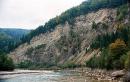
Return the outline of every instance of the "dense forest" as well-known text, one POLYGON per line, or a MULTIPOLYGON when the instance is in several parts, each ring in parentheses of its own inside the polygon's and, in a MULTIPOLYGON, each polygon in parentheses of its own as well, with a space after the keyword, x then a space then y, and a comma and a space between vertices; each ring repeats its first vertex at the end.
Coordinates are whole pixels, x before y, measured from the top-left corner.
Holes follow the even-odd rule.
POLYGON ((10 52, 12 50, 17 47, 17 45, 21 42, 21 38, 30 32, 29 30, 19 29, 7 29, 9 28, 5 29, 0 28, 0 50, 6 53, 10 52))
POLYGON ((14 63, 13 65, 13 60, 9 57, 8 57, 7 53, 8 53, 17 47, 18 43, 22 42, 21 41, 21 37, 22 37, 29 33, 30 31, 29 30, 19 29, 6 29, 0 28, 0 70, 13 70, 15 67, 14 63))

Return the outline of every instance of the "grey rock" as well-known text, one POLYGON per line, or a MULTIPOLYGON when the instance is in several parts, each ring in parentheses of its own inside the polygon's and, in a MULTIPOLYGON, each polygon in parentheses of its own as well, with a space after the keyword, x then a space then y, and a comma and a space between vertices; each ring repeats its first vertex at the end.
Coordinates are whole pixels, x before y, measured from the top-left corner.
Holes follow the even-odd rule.
POLYGON ((118 70, 120 71, 116 71, 111 74, 111 76, 116 78, 124 76, 125 74, 124 70, 118 70))
POLYGON ((130 72, 128 72, 125 76, 123 82, 130 82, 130 72))

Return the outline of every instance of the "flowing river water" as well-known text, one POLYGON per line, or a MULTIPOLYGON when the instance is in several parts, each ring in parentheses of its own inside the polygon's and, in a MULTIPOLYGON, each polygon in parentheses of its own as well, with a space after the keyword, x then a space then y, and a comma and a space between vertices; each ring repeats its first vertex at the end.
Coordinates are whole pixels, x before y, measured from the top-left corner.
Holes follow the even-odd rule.
POLYGON ((67 71, 60 71, 56 72, 52 71, 44 71, 46 72, 41 71, 43 72, 33 73, 25 73, 27 74, 23 73, 19 74, 15 73, 16 74, 10 74, 0 75, 1 79, 0 78, 0 82, 116 82, 114 81, 99 81, 93 80, 89 77, 87 77, 81 76, 81 74, 73 72, 67 71))

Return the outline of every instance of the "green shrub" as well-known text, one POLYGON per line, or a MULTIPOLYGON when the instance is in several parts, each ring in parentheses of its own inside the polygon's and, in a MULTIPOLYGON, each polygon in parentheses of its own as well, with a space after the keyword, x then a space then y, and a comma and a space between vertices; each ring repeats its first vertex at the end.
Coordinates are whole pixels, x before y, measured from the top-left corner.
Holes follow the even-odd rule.
POLYGON ((19 68, 28 68, 32 66, 33 64, 34 63, 28 60, 24 60, 26 61, 22 61, 16 66, 19 68))
POLYGON ((108 25, 107 24, 102 22, 96 23, 93 21, 92 25, 92 29, 96 29, 100 28, 103 29, 107 29, 108 27, 108 25))
POLYGON ((128 13, 128 7, 125 3, 125 5, 120 6, 117 11, 117 18, 116 19, 120 21, 124 19, 128 13))
POLYGON ((92 25, 92 29, 97 29, 98 28, 97 24, 93 21, 92 25))
POLYGON ((40 44, 42 45, 37 45, 39 46, 35 47, 35 49, 39 49, 47 47, 46 46, 46 44, 40 44))
POLYGON ((14 70, 15 66, 12 59, 5 54, 1 52, 0 53, 0 70, 4 71, 8 71, 9 69, 9 71, 14 70))
POLYGON ((32 47, 30 48, 28 48, 25 54, 28 56, 32 56, 31 55, 34 50, 34 48, 32 47))
POLYGON ((63 69, 68 68, 73 68, 80 67, 82 66, 71 62, 68 62, 62 65, 59 65, 59 67, 63 69))
POLYGON ((125 63, 125 69, 130 70, 130 51, 129 53, 128 51, 127 56, 125 63))
POLYGON ((56 65, 48 63, 37 62, 33 62, 29 60, 23 60, 25 61, 21 61, 21 62, 17 64, 17 68, 28 69, 38 69, 45 68, 49 68, 56 65))
POLYGON ((124 69, 125 67, 125 62, 128 56, 126 55, 128 54, 125 54, 121 56, 120 59, 121 69, 124 69))

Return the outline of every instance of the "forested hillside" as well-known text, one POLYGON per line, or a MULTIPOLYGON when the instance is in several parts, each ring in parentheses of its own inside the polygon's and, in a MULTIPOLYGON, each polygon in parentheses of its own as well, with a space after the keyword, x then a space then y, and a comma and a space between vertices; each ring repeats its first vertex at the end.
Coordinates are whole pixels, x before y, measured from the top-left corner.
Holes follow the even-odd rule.
POLYGON ((80 16, 80 15, 84 15, 93 11, 98 11, 99 9, 106 8, 115 8, 128 2, 126 1, 128 0, 88 0, 86 1, 85 1, 80 5, 76 7, 74 7, 62 13, 61 15, 51 19, 47 23, 46 22, 44 26, 40 26, 36 29, 30 32, 30 34, 28 34, 25 38, 24 36, 22 40, 24 44, 24 42, 30 42, 31 39, 36 36, 42 33, 45 33, 49 31, 53 31, 57 25, 61 24, 65 24, 67 22, 72 25, 73 25, 74 21, 75 22, 74 18, 80 16))
POLYGON ((23 36, 29 33, 30 31, 31 30, 20 29, 16 29, 10 28, 12 29, 6 28, 2 29, 1 27, 0 29, 0 33, 5 33, 3 34, 7 35, 16 40, 18 40, 23 36))
POLYGON ((21 40, 21 38, 30 32, 29 30, 19 29, 6 29, 0 28, 0 50, 2 50, 2 51, 7 53, 15 48, 16 44, 18 44, 21 40))

